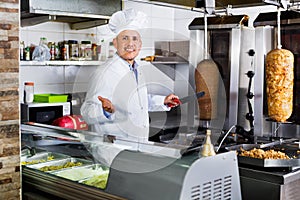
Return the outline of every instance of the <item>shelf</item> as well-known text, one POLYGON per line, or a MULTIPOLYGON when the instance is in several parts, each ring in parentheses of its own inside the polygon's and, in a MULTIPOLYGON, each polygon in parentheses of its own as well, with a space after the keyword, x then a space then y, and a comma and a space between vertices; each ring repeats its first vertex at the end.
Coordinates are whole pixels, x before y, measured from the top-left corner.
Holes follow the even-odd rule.
POLYGON ((185 61, 154 61, 150 62, 154 65, 157 64, 172 65, 181 64, 186 64, 189 62, 185 61))
MULTIPOLYGON (((156 64, 172 65, 181 64, 185 64, 190 63, 187 60, 179 56, 169 56, 155 55, 153 60, 151 61, 150 62, 150 63, 155 65, 156 64)), ((145 58, 150 57, 152 56, 148 56, 145 58)))
POLYGON ((104 61, 60 61, 56 60, 58 61, 45 61, 41 62, 37 61, 20 61, 20 65, 23 66, 61 66, 72 65, 89 66, 95 66, 100 65, 104 63, 104 61))

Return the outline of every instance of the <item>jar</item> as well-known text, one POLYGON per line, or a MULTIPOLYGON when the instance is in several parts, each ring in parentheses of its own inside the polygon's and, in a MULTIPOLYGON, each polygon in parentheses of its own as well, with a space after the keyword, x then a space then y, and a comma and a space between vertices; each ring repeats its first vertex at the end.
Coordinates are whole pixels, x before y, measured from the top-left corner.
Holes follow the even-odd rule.
POLYGON ((24 85, 24 103, 32 103, 34 99, 34 83, 32 82, 25 82, 24 85))
POLYGON ((59 46, 60 45, 55 45, 55 60, 60 60, 61 56, 61 52, 59 46))
POLYGON ((92 60, 92 46, 91 41, 81 41, 80 48, 80 57, 84 59, 85 60, 92 60))
POLYGON ((55 60, 55 54, 56 56, 55 51, 55 43, 54 42, 50 42, 49 41, 48 46, 50 50, 50 60, 55 60))
POLYGON ((77 60, 79 56, 79 54, 78 41, 74 40, 70 40, 68 41, 69 47, 69 56, 70 60, 77 60))
POLYGON ((60 54, 59 57, 60 60, 69 60, 69 46, 68 41, 62 41, 58 43, 59 53, 60 54))

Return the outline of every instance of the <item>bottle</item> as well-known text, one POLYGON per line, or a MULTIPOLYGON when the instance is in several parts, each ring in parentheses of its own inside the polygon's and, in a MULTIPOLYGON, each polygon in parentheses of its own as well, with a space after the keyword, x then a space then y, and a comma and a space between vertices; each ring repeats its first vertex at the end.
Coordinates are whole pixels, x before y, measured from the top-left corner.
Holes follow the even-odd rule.
POLYGON ((91 55, 92 53, 91 57, 91 60, 98 60, 97 46, 97 42, 96 35, 97 34, 91 33, 89 39, 90 37, 91 45, 91 55))
POLYGON ((61 56, 61 52, 58 44, 56 45, 55 46, 55 60, 60 60, 61 56))
POLYGON ((86 41, 85 55, 85 59, 88 60, 92 60, 92 43, 90 41, 86 41))
POLYGON ((99 60, 99 62, 102 58, 101 52, 102 46, 100 41, 97 45, 97 60, 99 60))
POLYGON ((21 41, 20 44, 20 60, 25 60, 24 56, 24 52, 25 46, 24 41, 21 41))
POLYGON ((26 61, 30 61, 31 57, 30 59, 30 47, 26 47, 24 50, 25 55, 25 59, 26 61))
POLYGON ((98 60, 98 47, 96 43, 92 43, 92 60, 98 60))
POLYGON ((212 156, 216 155, 213 144, 211 142, 211 137, 210 139, 211 134, 211 130, 207 130, 206 133, 205 145, 204 143, 201 152, 200 150, 200 155, 204 157, 211 156, 212 156))
POLYGON ((24 85, 24 103, 32 103, 34 99, 34 83, 32 82, 25 82, 24 85))
POLYGON ((105 61, 107 59, 106 48, 107 50, 106 45, 106 44, 104 40, 104 38, 101 42, 101 61, 105 61))
POLYGON ((55 43, 53 42, 49 42, 48 46, 50 50, 50 57, 51 55, 50 60, 55 60, 55 43))
POLYGON ((64 60, 69 60, 69 45, 67 41, 65 41, 61 43, 61 59, 64 60))
POLYGON ((108 58, 110 58, 114 56, 115 50, 114 45, 113 47, 113 42, 110 42, 109 45, 109 51, 108 58))
POLYGON ((32 54, 32 59, 38 61, 43 61, 50 60, 51 56, 50 53, 50 49, 48 48, 47 39, 45 37, 41 37, 40 39, 39 46, 36 46, 32 54))

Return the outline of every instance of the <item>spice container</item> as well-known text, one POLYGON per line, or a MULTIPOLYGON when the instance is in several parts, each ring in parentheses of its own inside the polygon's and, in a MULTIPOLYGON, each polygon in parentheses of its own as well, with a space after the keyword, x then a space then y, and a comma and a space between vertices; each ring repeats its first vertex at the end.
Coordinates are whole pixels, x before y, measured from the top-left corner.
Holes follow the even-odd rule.
POLYGON ((63 41, 61 42, 58 43, 59 48, 58 46, 60 52, 60 56, 59 59, 64 60, 69 60, 69 46, 68 41, 63 41))
POLYGON ((84 60, 92 60, 92 45, 90 41, 82 41, 80 45, 80 58, 82 58, 84 60))
POLYGON ((79 54, 78 41, 74 40, 70 40, 68 41, 69 47, 69 56, 70 60, 77 60, 79 56, 79 54))
POLYGON ((34 99, 34 83, 32 82, 25 82, 24 85, 24 103, 32 103, 34 99))
POLYGON ((50 60, 55 60, 55 43, 54 42, 50 42, 48 43, 48 47, 50 50, 50 60))

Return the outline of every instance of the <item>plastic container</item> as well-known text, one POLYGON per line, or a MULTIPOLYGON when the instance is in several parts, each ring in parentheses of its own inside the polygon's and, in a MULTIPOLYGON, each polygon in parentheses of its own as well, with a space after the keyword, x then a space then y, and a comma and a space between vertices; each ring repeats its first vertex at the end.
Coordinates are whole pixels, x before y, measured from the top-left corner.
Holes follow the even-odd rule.
POLYGON ((36 61, 43 61, 50 60, 51 56, 50 53, 50 49, 48 47, 47 39, 45 37, 41 37, 40 40, 39 46, 36 46, 34 50, 32 55, 32 59, 36 61))
POLYGON ((68 95, 58 94, 35 94, 34 97, 34 102, 47 103, 66 102, 67 102, 68 95))
POLYGON ((32 82, 25 82, 24 85, 24 103, 32 103, 34 99, 34 83, 32 82))

